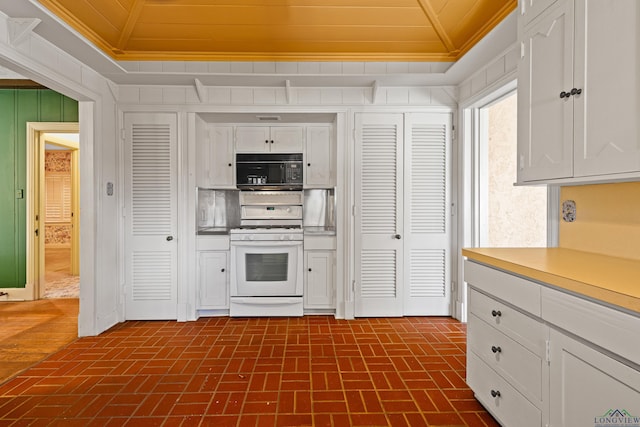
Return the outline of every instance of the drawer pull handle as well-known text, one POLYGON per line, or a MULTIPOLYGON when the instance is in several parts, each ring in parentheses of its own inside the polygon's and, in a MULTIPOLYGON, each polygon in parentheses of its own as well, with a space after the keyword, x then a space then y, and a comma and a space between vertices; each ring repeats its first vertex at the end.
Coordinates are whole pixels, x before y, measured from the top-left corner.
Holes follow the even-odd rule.
POLYGON ((497 310, 492 310, 492 312, 491 313, 493 317, 501 317, 502 314, 501 311, 497 310))
POLYGON ((490 392, 492 397, 496 398, 501 396, 501 395, 500 391, 496 390, 491 390, 491 392, 490 392))
POLYGON ((493 346, 492 345, 491 350, 494 354, 497 353, 501 353, 501 347, 497 346, 493 346))

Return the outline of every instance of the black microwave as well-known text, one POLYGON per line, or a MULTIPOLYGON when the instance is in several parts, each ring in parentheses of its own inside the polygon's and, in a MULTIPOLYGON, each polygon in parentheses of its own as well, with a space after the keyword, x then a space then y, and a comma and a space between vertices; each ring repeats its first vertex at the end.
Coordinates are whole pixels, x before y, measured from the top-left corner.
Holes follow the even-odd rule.
POLYGON ((259 154, 236 154, 236 184, 239 189, 254 190, 298 190, 302 189, 303 181, 303 157, 302 153, 263 153, 259 154))

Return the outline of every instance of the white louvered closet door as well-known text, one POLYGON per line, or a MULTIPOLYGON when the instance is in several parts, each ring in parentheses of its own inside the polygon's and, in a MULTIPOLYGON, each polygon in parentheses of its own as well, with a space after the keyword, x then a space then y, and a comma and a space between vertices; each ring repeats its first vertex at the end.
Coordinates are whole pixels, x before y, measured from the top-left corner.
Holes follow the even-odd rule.
POLYGON ((361 317, 374 316, 401 316, 403 303, 402 288, 402 256, 403 158, 403 149, 402 145, 404 128, 402 114, 368 114, 356 114, 356 230, 355 243, 356 263, 355 316, 361 317))
POLYGON ((450 257, 451 243, 450 178, 451 114, 439 113, 413 113, 405 115, 405 174, 404 261, 404 315, 450 315, 450 257))
POLYGON ((177 120, 175 113, 129 113, 124 116, 125 132, 126 189, 126 253, 125 316, 126 320, 145 319, 177 319, 177 176, 176 172, 177 120))

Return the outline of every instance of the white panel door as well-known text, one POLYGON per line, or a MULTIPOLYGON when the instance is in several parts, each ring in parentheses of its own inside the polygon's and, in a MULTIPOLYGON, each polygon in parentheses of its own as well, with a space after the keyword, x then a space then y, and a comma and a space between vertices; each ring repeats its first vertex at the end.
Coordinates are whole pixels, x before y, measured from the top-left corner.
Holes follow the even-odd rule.
POLYGON ((356 216, 355 254, 356 259, 355 316, 399 316, 403 315, 402 274, 402 260, 403 176, 403 144, 404 122, 402 114, 370 114, 356 114, 356 216))
POLYGON ((212 151, 210 160, 211 164, 211 182, 213 187, 220 188, 233 187, 234 181, 234 175, 235 169, 233 166, 235 162, 233 154, 233 128, 230 126, 215 126, 210 131, 210 136, 212 151))
POLYGON ((569 177, 573 176, 573 96, 560 98, 560 94, 573 89, 573 1, 569 0, 552 15, 543 20, 526 33, 524 37, 523 56, 518 68, 518 181, 522 182, 569 177))
POLYGON ((450 315, 450 275, 451 221, 449 185, 450 175, 451 114, 406 114, 405 119, 405 181, 404 252, 404 315, 450 315))
POLYGON ((177 142, 177 119, 175 114, 127 113, 124 117, 125 130, 126 216, 126 250, 125 319, 177 319, 177 220, 176 148, 177 142))
POLYGON ((640 2, 636 0, 576 0, 575 77, 574 87, 582 90, 581 96, 574 96, 575 135, 574 177, 601 174, 632 172, 640 170, 640 122, 638 114, 640 107, 640 14, 640 2))

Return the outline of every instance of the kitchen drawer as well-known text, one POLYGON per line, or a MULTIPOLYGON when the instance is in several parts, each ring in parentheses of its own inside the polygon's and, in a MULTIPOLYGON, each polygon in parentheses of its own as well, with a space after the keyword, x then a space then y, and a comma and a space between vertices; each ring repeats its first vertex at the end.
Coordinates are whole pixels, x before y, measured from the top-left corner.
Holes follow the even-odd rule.
POLYGON ((639 349, 640 337, 640 316, 632 315, 591 301, 549 288, 544 288, 542 294, 542 312, 544 320, 577 336, 624 358, 640 367, 640 353, 639 349))
POLYGON ((468 318, 468 348, 477 355, 485 362, 504 377, 521 392, 535 402, 542 402, 542 357, 533 353, 507 336, 474 315, 470 314, 468 318))
POLYGON ((470 285, 490 295, 499 295, 500 299, 512 304, 522 310, 539 317, 541 312, 541 286, 533 282, 505 272, 467 260, 464 261, 464 279, 470 285))
POLYGON ((505 426, 532 427, 540 427, 542 419, 541 411, 530 402, 495 371, 486 364, 474 352, 469 352, 467 366, 467 382, 474 392, 477 399, 488 411, 492 413, 501 424, 505 426), (493 397, 492 392, 500 394, 493 397))
POLYGON ((496 300, 480 292, 470 286, 468 298, 468 311, 511 338, 538 356, 543 356, 546 351, 546 342, 548 335, 548 328, 540 321, 529 316, 502 302, 496 300))
POLYGON ((336 250, 336 236, 311 236, 305 234, 304 239, 304 250, 336 250))
POLYGON ((228 235, 222 235, 220 236, 198 236, 196 239, 196 250, 201 251, 217 251, 222 250, 222 251, 230 249, 230 240, 228 235))

